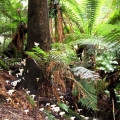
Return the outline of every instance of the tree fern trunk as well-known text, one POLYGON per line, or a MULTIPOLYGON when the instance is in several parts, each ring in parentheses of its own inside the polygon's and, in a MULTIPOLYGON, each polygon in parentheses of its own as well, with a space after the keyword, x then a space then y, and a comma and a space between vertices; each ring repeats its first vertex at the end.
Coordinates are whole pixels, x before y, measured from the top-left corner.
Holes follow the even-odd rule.
POLYGON ((62 13, 59 5, 57 6, 58 12, 58 22, 57 26, 58 30, 58 36, 59 42, 61 42, 62 43, 64 38, 64 34, 63 25, 63 19, 62 21, 63 17, 62 19, 62 13))

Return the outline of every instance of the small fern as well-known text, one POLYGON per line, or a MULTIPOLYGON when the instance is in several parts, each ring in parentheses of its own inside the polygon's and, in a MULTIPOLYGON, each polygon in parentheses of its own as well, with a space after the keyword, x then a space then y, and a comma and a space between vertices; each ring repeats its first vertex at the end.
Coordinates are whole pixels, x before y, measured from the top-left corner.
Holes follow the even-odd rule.
POLYGON ((7 64, 6 66, 6 63, 2 60, 0 60, 0 67, 8 70, 9 68, 7 64))
POLYGON ((53 114, 52 116, 52 113, 50 111, 46 110, 44 110, 44 112, 48 118, 48 120, 57 120, 53 114))
POLYGON ((83 79, 83 80, 78 79, 78 80, 71 78, 74 82, 73 89, 72 91, 73 95, 78 96, 78 98, 79 100, 77 101, 81 103, 83 107, 86 107, 89 111, 89 109, 98 110, 97 105, 97 92, 94 86, 94 84, 91 84, 87 81, 83 79))
POLYGON ((79 81, 81 85, 82 85, 85 90, 84 91, 86 95, 86 96, 79 99, 79 102, 81 102, 82 106, 87 108, 88 109, 98 110, 97 105, 97 96, 96 92, 97 92, 94 86, 87 82, 88 81, 81 80, 79 81))
POLYGON ((41 49, 39 48, 41 47, 36 46, 32 48, 32 51, 28 52, 30 51, 26 51, 26 54, 31 57, 38 61, 42 61, 40 60, 47 61, 48 59, 48 54, 41 49))
POLYGON ((34 52, 30 52, 26 51, 25 53, 29 56, 37 60, 40 60, 40 56, 39 58, 38 55, 37 56, 34 52))
POLYGON ((71 116, 75 116, 78 120, 83 120, 83 118, 78 114, 69 108, 66 104, 62 103, 58 103, 58 106, 63 110, 68 113, 69 113, 69 117, 68 115, 69 119, 71 116))
POLYGON ((96 88, 95 90, 94 85, 91 84, 84 80, 80 80, 79 79, 78 84, 76 84, 75 88, 72 90, 74 91, 73 94, 75 91, 74 90, 78 90, 76 91, 77 95, 78 95, 81 93, 81 89, 83 93, 83 97, 81 98, 79 98, 78 103, 79 101, 82 105, 82 106, 87 108, 88 109, 98 110, 97 107, 97 99, 96 88), (77 89, 76 88, 77 86, 77 89))
POLYGON ((32 104, 31 105, 35 107, 36 105, 36 103, 34 99, 33 99, 29 96, 27 96, 28 101, 32 104))
POLYGON ((65 62, 63 63, 70 64, 72 60, 73 61, 77 61, 78 59, 76 54, 70 45, 58 43, 54 43, 53 45, 52 43, 52 50, 48 51, 50 52, 45 52, 37 46, 36 45, 33 49, 32 47, 32 51, 26 51, 26 54, 31 57, 38 61, 48 62, 51 61, 56 60, 60 62, 65 62))
POLYGON ((50 52, 50 57, 55 58, 57 59, 55 60, 60 60, 60 61, 65 63, 68 64, 69 64, 73 61, 77 61, 78 59, 76 54, 74 50, 73 50, 71 45, 67 44, 57 43, 56 43, 52 44, 53 51, 52 49, 50 52))

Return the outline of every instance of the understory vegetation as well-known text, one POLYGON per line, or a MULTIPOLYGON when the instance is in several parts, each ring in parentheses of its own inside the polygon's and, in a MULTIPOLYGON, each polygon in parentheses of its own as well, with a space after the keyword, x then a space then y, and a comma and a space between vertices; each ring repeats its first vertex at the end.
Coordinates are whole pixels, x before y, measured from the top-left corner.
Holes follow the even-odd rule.
MULTIPOLYGON (((50 51, 46 52, 39 47, 39 43, 34 42, 34 46, 31 51, 27 51, 27 17, 28 9, 27 0, 0 0, 0 7, 0 57, 0 106, 12 106, 13 109, 20 109, 23 116, 22 118, 15 113, 17 117, 21 120, 27 115, 26 119, 41 120, 91 120, 120 120, 120 26, 120 1, 118 0, 53 0, 48 0, 49 16, 49 24, 51 40, 52 42, 50 51)), ((8 117, 2 117, 2 113, 0 110, 0 117, 3 119, 14 119, 14 117, 6 116, 8 117)))

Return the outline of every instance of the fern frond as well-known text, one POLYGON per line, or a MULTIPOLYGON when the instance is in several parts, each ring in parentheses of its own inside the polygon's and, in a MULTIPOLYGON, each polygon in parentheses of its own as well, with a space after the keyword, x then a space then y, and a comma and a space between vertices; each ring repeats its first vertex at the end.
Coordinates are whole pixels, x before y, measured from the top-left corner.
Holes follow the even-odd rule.
POLYGON ((112 14, 108 22, 110 24, 116 24, 120 23, 120 10, 118 9, 116 9, 112 14))
POLYGON ((0 60, 0 67, 8 70, 9 69, 8 64, 7 66, 3 60, 0 60))
POLYGON ((66 36, 64 43, 69 44, 71 42, 73 42, 77 40, 83 39, 87 39, 91 37, 89 34, 84 34, 86 33, 80 34, 79 31, 75 31, 74 33, 71 33, 67 35, 66 36))
POLYGON ((52 43, 52 48, 53 48, 50 52, 50 57, 51 59, 55 59, 65 63, 68 64, 69 64, 73 61, 77 61, 78 60, 77 56, 75 52, 72 48, 72 46, 68 44, 54 43, 53 45, 52 43))
POLYGON ((73 87, 73 89, 72 93, 75 93, 75 96, 77 94, 79 101, 82 105, 82 106, 87 108, 88 109, 98 110, 97 107, 97 99, 96 90, 93 85, 84 80, 78 80, 72 79, 75 83, 73 87), (74 91, 77 90, 76 92, 74 91), (82 98, 81 96, 82 94, 82 98))
MULTIPOLYGON (((87 78, 82 78, 81 75, 82 77, 84 73, 85 75, 84 71, 88 72, 89 75, 89 72, 92 74, 96 74, 92 71, 88 71, 90 70, 86 71, 87 69, 84 70, 82 67, 83 71, 80 71, 80 74, 78 75, 79 70, 77 69, 81 69, 77 67, 75 68, 73 68, 72 71, 74 70, 75 71, 77 70, 77 75, 74 75, 78 77, 76 79, 72 79, 74 82, 72 91, 73 95, 78 96, 78 100, 82 105, 82 106, 87 108, 88 109, 98 110, 97 107, 97 92, 94 85, 95 85, 95 83, 91 83, 88 79, 87 81, 87 78)), ((91 76, 89 79, 93 80, 92 79, 91 76)), ((93 79, 94 78, 93 76, 95 75, 92 75, 93 79)))
POLYGON ((75 41, 72 41, 68 44, 73 45, 77 45, 75 44, 84 45, 91 45, 95 46, 95 49, 98 50, 110 51, 115 52, 115 51, 120 49, 120 45, 119 47, 120 41, 119 42, 120 36, 120 32, 115 30, 115 33, 114 31, 107 34, 105 35, 107 36, 92 38, 93 37, 86 39, 80 39, 80 38, 75 41))
POLYGON ((104 36, 105 40, 109 42, 113 42, 118 41, 120 42, 120 30, 117 30, 115 29, 111 31, 111 32, 104 36))
POLYGON ((81 120, 83 120, 83 118, 78 114, 71 109, 65 104, 61 103, 58 103, 58 106, 66 112, 70 114, 71 115, 76 117, 76 119, 81 120))
POLYGON ((37 46, 36 46, 31 49, 33 50, 29 52, 29 51, 24 52, 29 56, 40 62, 41 61, 42 61, 46 62, 48 59, 48 55, 49 57, 48 53, 45 52, 37 46))
POLYGON ((40 59, 38 56, 38 54, 37 56, 34 52, 30 52, 26 51, 25 53, 29 56, 37 60, 41 60, 40 59))
POLYGON ((90 97, 88 96, 89 97, 79 99, 79 102, 81 102, 82 106, 87 108, 88 109, 98 110, 96 106, 97 104, 97 98, 90 97))
MULTIPOLYGON (((63 13, 64 15, 64 13, 68 15, 70 20, 72 21, 75 26, 76 24, 76 26, 82 34, 83 32, 84 34, 84 30, 83 27, 81 23, 82 21, 81 20, 81 16, 79 16, 79 15, 74 12, 76 11, 73 11, 74 6, 73 8, 69 6, 66 6, 63 2, 62 7, 62 9, 63 13)), ((77 11, 81 12, 80 11, 80 10, 76 4, 77 11)), ((75 7, 75 4, 74 5, 75 7)), ((79 12, 79 14, 80 14, 80 13, 79 12)))
POLYGON ((32 48, 32 50, 35 54, 39 56, 40 55, 41 55, 45 58, 47 58, 47 56, 48 56, 46 52, 39 48, 40 47, 34 46, 36 47, 32 48))
POLYGON ((90 33, 90 35, 95 21, 96 19, 96 15, 98 8, 98 0, 86 0, 86 8, 87 6, 86 11, 86 16, 88 23, 88 33, 90 33))
POLYGON ((116 30, 120 30, 120 27, 118 25, 106 24, 100 24, 95 27, 95 31, 94 31, 97 36, 104 36, 112 32, 110 31, 114 31, 116 28, 116 30))
POLYGON ((99 77, 98 73, 95 73, 95 72, 80 66, 78 66, 76 67, 71 69, 71 70, 74 74, 76 76, 80 77, 81 79, 85 79, 98 80, 99 78, 99 77))

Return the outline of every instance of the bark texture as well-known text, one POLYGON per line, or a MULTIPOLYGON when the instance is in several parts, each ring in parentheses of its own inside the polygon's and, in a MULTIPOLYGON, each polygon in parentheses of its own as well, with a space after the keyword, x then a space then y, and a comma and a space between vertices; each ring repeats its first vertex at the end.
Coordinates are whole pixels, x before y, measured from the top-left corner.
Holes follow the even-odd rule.
POLYGON ((39 47, 45 51, 49 51, 50 49, 50 45, 51 41, 50 39, 49 24, 48 8, 48 5, 47 0, 29 0, 28 3, 28 35, 27 46, 27 50, 31 50, 34 46, 34 42, 36 42, 40 44, 39 47))

